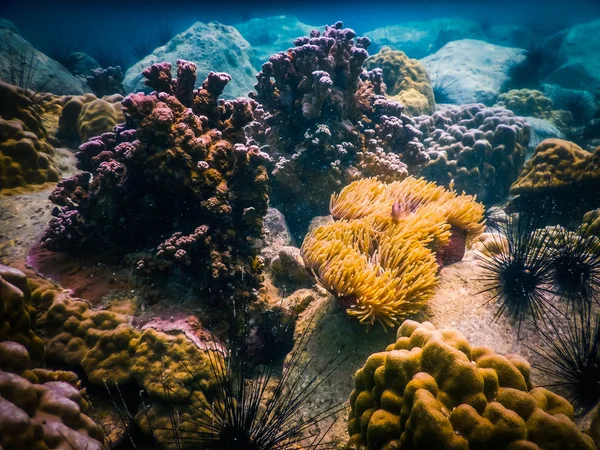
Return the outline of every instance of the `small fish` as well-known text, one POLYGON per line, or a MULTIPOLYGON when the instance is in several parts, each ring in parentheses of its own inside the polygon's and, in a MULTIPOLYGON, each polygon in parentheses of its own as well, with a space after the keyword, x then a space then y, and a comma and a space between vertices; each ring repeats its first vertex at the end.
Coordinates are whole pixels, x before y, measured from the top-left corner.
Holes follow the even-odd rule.
POLYGON ((398 222, 403 219, 409 215, 411 211, 406 207, 406 204, 395 201, 392 207, 391 217, 392 215, 392 220, 397 223, 398 222))
POLYGON ((449 190, 456 190, 454 189, 455 187, 455 180, 453 179, 452 178, 449 184, 449 190))

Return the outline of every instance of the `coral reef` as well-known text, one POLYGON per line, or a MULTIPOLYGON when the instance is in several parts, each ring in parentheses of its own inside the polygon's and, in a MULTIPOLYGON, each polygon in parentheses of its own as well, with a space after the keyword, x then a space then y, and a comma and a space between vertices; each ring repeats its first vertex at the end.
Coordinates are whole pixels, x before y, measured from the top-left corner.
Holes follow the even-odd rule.
POLYGON ((54 148, 47 141, 47 135, 40 117, 36 111, 32 101, 26 92, 20 88, 0 81, 0 189, 19 187, 31 184, 40 184, 50 181, 58 181, 58 173, 53 161, 54 148))
POLYGON ((105 132, 111 131, 115 126, 124 121, 121 104, 123 97, 117 94, 116 96, 100 99, 93 100, 83 105, 77 120, 77 128, 80 139, 83 143, 93 137, 99 136, 105 132))
POLYGON ((0 342, 0 430, 0 447, 7 449, 52 449, 101 450, 103 437, 101 429, 88 415, 89 406, 76 382, 77 378, 75 374, 68 372, 39 369, 30 370, 31 363, 26 348, 16 342, 0 342))
POLYGON ((123 97, 117 94, 100 99, 92 94, 87 94, 82 96, 68 97, 61 99, 63 104, 60 109, 57 136, 61 140, 69 144, 76 144, 87 141, 93 137, 99 136, 104 133, 112 131, 114 127, 120 123, 124 122, 124 117, 121 104, 123 97))
POLYGON ((599 206, 598 200, 600 193, 600 146, 591 152, 582 149, 574 143, 558 139, 546 139, 537 146, 531 159, 529 159, 519 177, 511 187, 510 194, 517 196, 511 203, 511 207, 520 210, 540 203, 552 201, 558 210, 579 217, 584 213, 599 206))
POLYGON ((366 176, 383 176, 386 180, 403 179, 411 171, 428 160, 418 139, 420 135, 400 104, 385 97, 381 70, 365 71, 361 66, 368 56, 369 39, 358 37, 352 29, 344 29, 342 23, 338 22, 321 33, 315 29, 308 37, 297 38, 291 50, 273 55, 258 74, 253 96, 261 105, 259 121, 247 130, 257 145, 268 145, 264 148, 276 162, 272 174, 272 203, 283 212, 294 236, 303 236, 311 217, 325 213, 330 194, 356 179, 366 176))
POLYGON ((320 284, 335 295, 347 309, 347 313, 368 326, 378 322, 385 328, 397 325, 407 315, 416 313, 433 293, 437 280, 438 265, 453 263, 462 259, 466 243, 483 232, 483 205, 476 203, 472 197, 463 195, 459 196, 424 180, 410 177, 402 181, 385 184, 371 178, 353 182, 337 195, 332 195, 330 210, 336 221, 315 228, 305 238, 301 251, 307 269, 312 272, 320 284))
POLYGON ((267 210, 267 173, 264 165, 269 157, 254 146, 246 146, 243 128, 251 119, 256 103, 246 99, 218 102, 218 97, 229 80, 226 74, 210 73, 200 89, 193 90, 196 70, 193 63, 178 61, 178 79, 172 80, 169 63, 153 65, 145 71, 148 84, 158 91, 151 94, 131 94, 122 101, 126 123, 83 144, 77 156, 81 173, 60 182, 50 199, 58 206, 42 239, 43 245, 52 251, 69 252, 100 252, 122 255, 132 252, 148 252, 155 248, 155 253, 138 257, 139 274, 178 273, 189 277, 200 297, 226 302, 252 298, 261 281, 261 269, 256 242, 261 237, 262 219, 267 210))
POLYGON ((478 196, 479 200, 489 205, 505 199, 508 195, 510 186, 517 178, 522 169, 530 136, 530 127, 524 120, 503 108, 488 108, 480 104, 472 104, 435 112, 432 116, 419 116, 414 119, 418 128, 423 134, 423 142, 429 156, 429 161, 420 172, 422 176, 443 186, 449 186, 453 179, 456 191, 478 196))
POLYGON ((376 54, 368 58, 365 63, 365 69, 381 68, 383 72, 383 80, 386 86, 386 92, 392 99, 401 103, 410 115, 432 114, 435 110, 435 99, 430 79, 424 67, 418 60, 409 58, 401 51, 393 50, 388 47, 384 47, 376 54))
POLYGON ((351 409, 348 424, 349 440, 347 448, 354 450, 398 448, 428 449, 437 448, 465 449, 482 448, 521 448, 595 449, 592 439, 579 431, 573 421, 573 407, 563 398, 543 388, 534 388, 530 379, 530 367, 527 361, 516 355, 498 355, 490 347, 474 347, 457 331, 445 329, 437 330, 429 321, 422 324, 407 319, 398 330, 396 343, 389 345, 385 352, 373 354, 356 374, 355 388, 350 397, 351 409))
POLYGON ((519 116, 528 116, 545 119, 550 119, 552 115, 552 101, 544 95, 541 91, 526 89, 515 89, 499 95, 495 106, 504 107, 512 111, 519 116))
POLYGON ((41 320, 41 326, 47 341, 47 359, 51 361, 83 368, 89 382, 98 386, 122 386, 132 382, 144 389, 148 396, 136 417, 143 430, 162 444, 168 444, 173 438, 173 425, 170 421, 170 406, 198 418, 210 413, 197 410, 199 399, 209 398, 217 381, 213 365, 220 368, 223 364, 223 350, 216 346, 215 338, 207 343, 178 329, 159 331, 150 323, 141 331, 128 324, 129 317, 107 310, 93 310, 87 302, 62 295, 56 297, 41 320), (188 402, 189 397, 197 400, 188 402))
POLYGON ((110 67, 104 69, 100 68, 93 69, 90 75, 86 77, 87 83, 92 90, 92 91, 96 96, 101 97, 117 94, 124 95, 125 91, 123 85, 124 75, 120 66, 110 67))
POLYGON ((94 311, 87 302, 61 297, 55 299, 41 319, 43 329, 46 340, 46 349, 47 359, 75 366, 83 367, 89 380, 95 384, 102 385, 105 381, 111 384, 123 384, 131 378, 131 372, 132 358, 135 348, 130 348, 130 341, 139 336, 139 332, 127 324, 127 317, 110 311, 94 311))
POLYGON ((44 356, 44 345, 42 341, 34 332, 36 321, 35 309, 32 305, 31 294, 25 274, 18 270, 0 264, 0 341, 13 341, 25 346, 28 350, 32 360, 37 364, 41 363, 44 356))

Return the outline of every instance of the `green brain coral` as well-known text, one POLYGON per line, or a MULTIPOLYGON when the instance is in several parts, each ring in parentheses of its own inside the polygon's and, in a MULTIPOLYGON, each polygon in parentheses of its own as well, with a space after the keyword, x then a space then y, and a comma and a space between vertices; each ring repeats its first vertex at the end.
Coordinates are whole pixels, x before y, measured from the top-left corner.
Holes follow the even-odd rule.
POLYGON ((539 450, 543 449, 580 450, 596 448, 590 437, 580 432, 572 421, 573 408, 565 399, 543 388, 532 388, 529 362, 515 355, 502 356, 485 347, 472 347, 461 333, 453 330, 438 330, 429 322, 419 323, 407 319, 398 330, 397 341, 382 352, 371 355, 361 369, 356 372, 355 388, 350 397, 351 411, 348 423, 349 440, 347 450, 429 450, 438 449, 469 450, 482 449, 539 450))

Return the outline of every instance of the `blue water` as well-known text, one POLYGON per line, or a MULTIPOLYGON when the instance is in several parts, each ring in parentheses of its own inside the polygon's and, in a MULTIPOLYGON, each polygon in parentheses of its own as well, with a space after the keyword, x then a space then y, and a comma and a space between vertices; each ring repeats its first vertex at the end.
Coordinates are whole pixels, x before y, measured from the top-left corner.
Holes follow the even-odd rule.
POLYGON ((117 53, 130 44, 134 37, 148 36, 160 21, 167 22, 176 33, 183 31, 197 21, 206 22, 214 20, 231 25, 256 17, 263 17, 284 14, 295 15, 301 22, 320 27, 341 20, 360 34, 379 27, 410 21, 422 21, 446 17, 457 17, 493 24, 517 24, 524 25, 533 30, 556 31, 577 23, 586 22, 600 16, 600 2, 580 0, 566 2, 562 0, 538 1, 392 1, 347 2, 337 1, 319 2, 315 0, 294 2, 284 1, 240 2, 236 1, 200 2, 187 1, 167 2, 163 1, 143 2, 132 1, 124 2, 111 1, 99 2, 63 1, 53 2, 11 0, 0 3, 0 17, 10 20, 18 27, 24 37, 40 50, 48 52, 56 47, 75 47, 74 50, 91 52, 100 46, 117 53))

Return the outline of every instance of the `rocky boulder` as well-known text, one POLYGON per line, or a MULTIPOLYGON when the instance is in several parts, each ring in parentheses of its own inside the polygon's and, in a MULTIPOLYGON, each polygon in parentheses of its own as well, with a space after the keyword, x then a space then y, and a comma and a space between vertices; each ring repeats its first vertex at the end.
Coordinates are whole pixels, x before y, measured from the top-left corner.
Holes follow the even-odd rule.
POLYGON ((197 22, 187 30, 175 36, 165 45, 157 48, 150 54, 135 64, 126 72, 123 84, 127 92, 152 91, 144 83, 142 72, 153 64, 160 62, 169 62, 173 67, 177 67, 177 60, 181 59, 193 62, 197 65, 197 88, 211 71, 228 73, 233 79, 226 85, 223 98, 234 98, 240 96, 246 96, 254 87, 256 71, 251 62, 251 46, 234 27, 215 22, 205 23, 197 22))
POLYGON ((464 39, 450 42, 434 54, 420 60, 426 67, 435 89, 436 80, 442 80, 453 88, 448 93, 449 103, 461 104, 476 103, 493 104, 508 78, 508 72, 510 67, 524 57, 524 50, 516 48, 497 46, 480 40, 464 39))
POLYGON ((568 30, 563 39, 560 48, 559 54, 565 61, 563 65, 550 75, 546 81, 550 83, 558 84, 565 88, 574 89, 584 89, 592 85, 600 83, 600 18, 590 22, 573 26, 568 30))
POLYGON ((18 85, 23 88, 41 92, 49 92, 60 95, 84 94, 82 82, 59 63, 37 50, 19 34, 9 27, 0 26, 0 79, 10 84, 18 85))
POLYGON ((554 124, 548 120, 534 117, 524 117, 524 118, 531 128, 531 134, 528 149, 528 155, 531 155, 538 144, 546 139, 554 138, 563 139, 565 138, 564 133, 554 124))
POLYGON ((364 34, 372 40, 373 44, 369 50, 372 55, 385 45, 395 50, 401 50, 411 58, 420 59, 435 52, 449 42, 464 39, 484 39, 484 33, 477 22, 456 18, 447 18, 421 22, 407 22, 402 24, 378 28, 364 34))
POLYGON ((535 35, 530 30, 523 26, 519 25, 498 25, 490 28, 488 32, 485 40, 490 43, 497 45, 509 47, 526 48, 536 41, 535 35))

